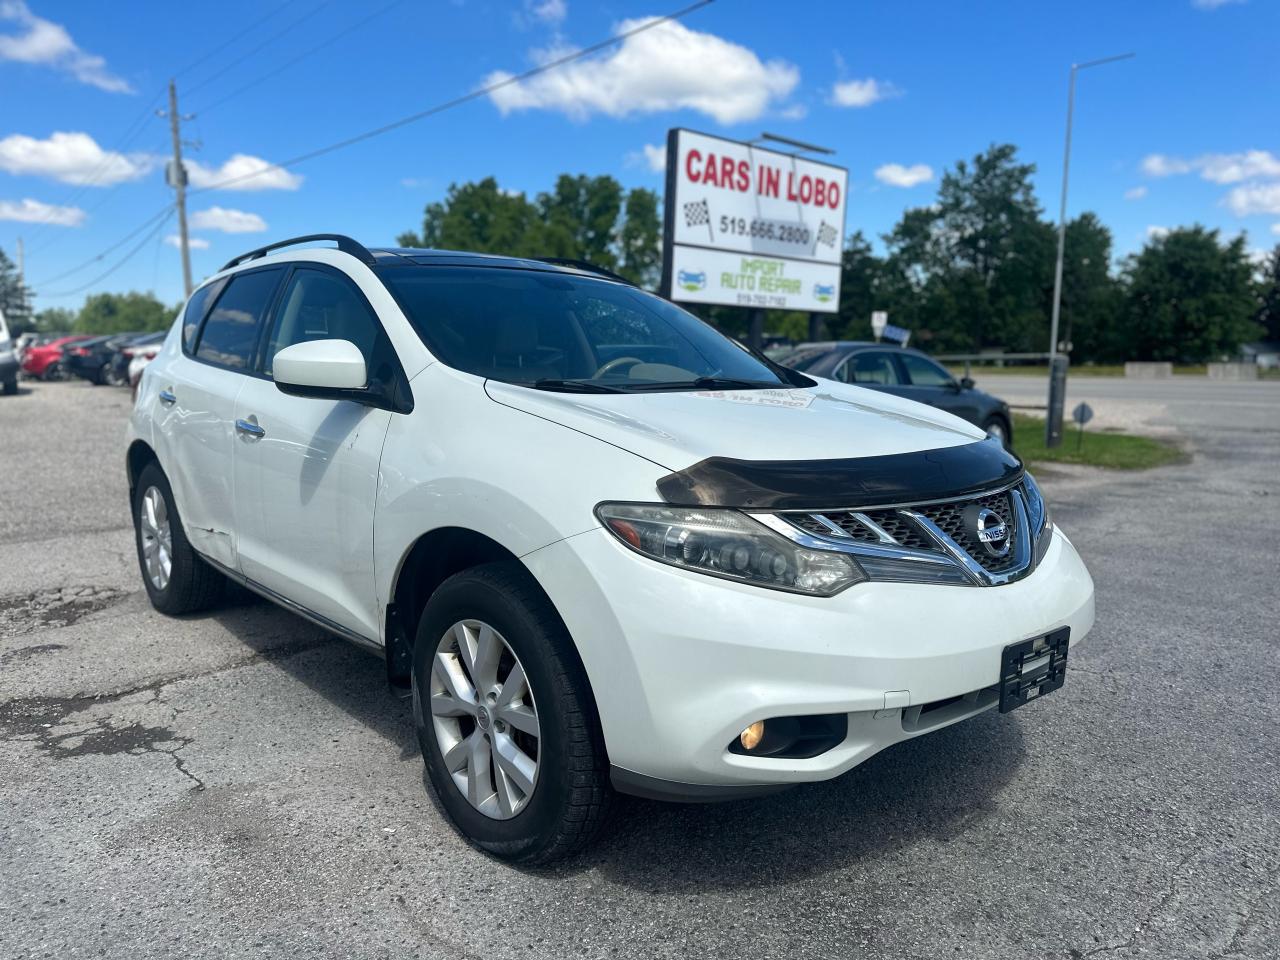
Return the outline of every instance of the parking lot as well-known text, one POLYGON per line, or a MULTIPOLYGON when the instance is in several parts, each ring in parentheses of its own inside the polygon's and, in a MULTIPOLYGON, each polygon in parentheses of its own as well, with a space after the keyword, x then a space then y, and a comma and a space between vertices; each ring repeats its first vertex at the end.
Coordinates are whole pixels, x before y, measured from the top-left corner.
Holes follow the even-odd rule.
MULTIPOLYGON (((1097 628, 1073 653, 1064 689, 1009 716, 992 713, 891 748, 839 780, 744 803, 683 807, 628 800, 599 846, 556 870, 525 872, 494 861, 461 842, 428 797, 407 703, 388 694, 380 661, 249 595, 213 614, 174 621, 151 611, 138 579, 122 458, 128 391, 73 383, 29 384, 0 408, 0 957, 635 957, 1159 957, 1280 957, 1280 618, 1280 381, 1228 384, 1186 379, 1156 385, 1118 380, 1101 385, 1106 406, 1177 437, 1189 461, 1142 474, 1104 475, 1080 469, 1039 472, 1055 517, 1079 547, 1097 581, 1097 628)), ((1028 398, 1043 388, 993 376, 981 387, 1028 398)), ((1102 405, 1081 378, 1069 398, 1102 405)))

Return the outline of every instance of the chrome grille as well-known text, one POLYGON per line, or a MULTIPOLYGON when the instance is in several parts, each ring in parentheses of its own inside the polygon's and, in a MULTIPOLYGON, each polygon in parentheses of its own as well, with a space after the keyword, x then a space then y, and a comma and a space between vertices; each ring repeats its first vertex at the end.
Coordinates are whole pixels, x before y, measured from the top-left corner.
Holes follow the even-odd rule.
POLYGON ((819 548, 843 550, 857 557, 872 579, 905 579, 911 582, 964 582, 980 585, 998 585, 1026 575, 1033 566, 1032 534, 1026 512, 1028 494, 1022 483, 963 499, 939 503, 909 504, 864 510, 840 509, 817 512, 787 512, 755 515, 774 529, 819 548), (985 508, 994 512, 1009 529, 1009 552, 997 557, 977 537, 972 516, 966 521, 966 510, 985 508), (910 568, 910 573, 894 574, 910 568))

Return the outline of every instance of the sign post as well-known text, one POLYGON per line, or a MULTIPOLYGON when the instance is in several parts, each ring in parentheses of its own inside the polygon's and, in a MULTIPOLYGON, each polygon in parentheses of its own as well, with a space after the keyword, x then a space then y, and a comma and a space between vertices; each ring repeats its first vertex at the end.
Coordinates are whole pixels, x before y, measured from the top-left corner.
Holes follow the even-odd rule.
POLYGON ((837 313, 847 194, 847 171, 843 168, 741 142, 676 128, 668 132, 661 295, 680 302, 739 306, 760 311, 767 309, 805 311, 812 314, 837 313))

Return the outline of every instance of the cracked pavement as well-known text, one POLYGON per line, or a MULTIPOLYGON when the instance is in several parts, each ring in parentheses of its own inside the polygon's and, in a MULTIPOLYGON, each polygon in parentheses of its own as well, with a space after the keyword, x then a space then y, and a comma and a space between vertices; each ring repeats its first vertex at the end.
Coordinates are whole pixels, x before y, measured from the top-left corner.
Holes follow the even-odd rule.
MULTIPOLYGON (((1055 516, 1080 548, 1098 583, 1098 627, 1072 653, 1065 688, 1010 715, 989 714, 889 749, 839 780, 745 803, 681 807, 629 800, 598 848, 556 870, 519 871, 489 859, 459 840, 428 797, 407 705, 387 693, 380 661, 267 604, 242 594, 213 614, 174 620, 151 611, 140 585, 127 509, 121 442, 128 392, 78 383, 29 385, 0 404, 0 777, 0 958, 147 957, 700 957, 1280 958, 1280 659, 1275 609, 1280 527, 1280 383, 1214 384, 1204 381, 1135 388, 1135 416, 1187 444, 1191 462, 1133 476, 1040 470, 1055 516)), ((1123 381, 1107 384, 1108 403, 1123 411, 1128 396, 1123 381)))

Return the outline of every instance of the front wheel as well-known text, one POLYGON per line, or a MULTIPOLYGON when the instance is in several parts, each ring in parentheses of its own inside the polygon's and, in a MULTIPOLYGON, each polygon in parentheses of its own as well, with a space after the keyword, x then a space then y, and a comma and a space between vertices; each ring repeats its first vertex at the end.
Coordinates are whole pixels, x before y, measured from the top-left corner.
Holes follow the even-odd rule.
POLYGON ((456 828, 475 845, 505 860, 542 865, 566 857, 587 844, 602 826, 611 797, 607 760, 592 693, 570 637, 552 606, 526 571, 516 563, 494 563, 464 571, 446 580, 433 594, 421 616, 414 649, 413 706, 418 737, 433 789, 456 828))
POLYGON ((64 372, 63 367, 60 361, 55 361, 48 365, 40 378, 47 382, 55 382, 64 379, 64 372))
POLYGON ((1012 450, 1012 440, 1011 433, 1006 422, 1002 418, 992 417, 984 423, 983 428, 988 435, 998 440, 1006 450, 1012 450))

